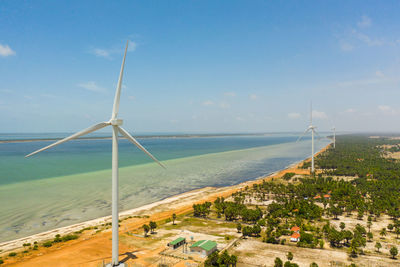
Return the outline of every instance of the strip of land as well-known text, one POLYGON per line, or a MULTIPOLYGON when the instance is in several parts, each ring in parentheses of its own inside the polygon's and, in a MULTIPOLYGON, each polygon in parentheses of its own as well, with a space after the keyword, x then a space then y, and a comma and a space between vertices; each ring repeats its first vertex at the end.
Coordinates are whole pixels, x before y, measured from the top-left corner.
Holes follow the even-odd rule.
MULTIPOLYGON (((111 257, 111 232, 110 223, 112 217, 108 216, 53 230, 0 244, 0 256, 6 257, 12 251, 17 251, 17 257, 8 257, 5 263, 11 266, 53 266, 56 261, 58 266, 98 266, 103 262, 109 262, 111 257), (37 250, 24 250, 24 243, 33 246, 34 242, 42 243, 47 240, 52 240, 57 235, 63 236, 79 232, 79 238, 67 242, 53 243, 51 247, 45 248, 39 245, 37 250)), ((232 186, 219 188, 208 187, 192 191, 175 196, 147 205, 120 213, 120 229, 121 241, 127 235, 132 237, 132 233, 138 233, 143 224, 147 224, 151 221, 162 222, 172 217, 174 213, 179 216, 191 212, 195 203, 212 202, 219 197, 228 198, 234 193, 247 187, 270 180, 280 178, 287 173, 304 174, 309 174, 309 170, 300 168, 303 163, 311 159, 307 159, 303 162, 296 163, 285 169, 259 179, 232 186)), ((148 260, 153 254, 154 258, 160 257, 160 253, 166 246, 156 247, 152 250, 146 249, 144 252, 140 245, 127 242, 120 242, 120 260, 127 262, 134 262, 140 266, 150 266, 148 260)), ((318 152, 320 153, 326 150, 328 146, 318 152)), ((140 240, 140 236, 135 238, 140 240)))

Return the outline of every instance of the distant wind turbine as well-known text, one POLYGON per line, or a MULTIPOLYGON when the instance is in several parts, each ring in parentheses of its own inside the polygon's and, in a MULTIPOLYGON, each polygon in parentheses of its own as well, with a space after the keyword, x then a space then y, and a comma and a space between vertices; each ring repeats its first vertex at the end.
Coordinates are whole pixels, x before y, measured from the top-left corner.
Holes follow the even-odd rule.
POLYGON ((314 134, 316 134, 319 136, 317 132, 316 131, 317 126, 313 126, 312 119, 312 104, 311 102, 310 113, 310 124, 309 126, 301 136, 300 135, 296 142, 300 141, 301 138, 306 135, 307 132, 311 131, 312 140, 312 144, 311 161, 311 173, 314 173, 315 169, 314 168, 314 134))
POLYGON ((334 125, 332 129, 333 131, 333 148, 337 147, 336 146, 336 129, 334 125))
POLYGON ((123 124, 123 120, 117 118, 119 108, 121 88, 124 68, 125 60, 127 52, 129 40, 126 45, 125 51, 122 63, 117 86, 115 95, 113 108, 111 117, 109 121, 103 122, 97 124, 47 146, 29 154, 24 157, 29 157, 35 154, 79 137, 101 129, 108 126, 112 126, 112 261, 110 266, 125 266, 124 263, 119 263, 118 236, 118 225, 119 221, 118 204, 119 197, 118 196, 118 134, 120 133, 156 162, 162 167, 166 168, 151 154, 133 137, 124 129, 120 126, 123 124))

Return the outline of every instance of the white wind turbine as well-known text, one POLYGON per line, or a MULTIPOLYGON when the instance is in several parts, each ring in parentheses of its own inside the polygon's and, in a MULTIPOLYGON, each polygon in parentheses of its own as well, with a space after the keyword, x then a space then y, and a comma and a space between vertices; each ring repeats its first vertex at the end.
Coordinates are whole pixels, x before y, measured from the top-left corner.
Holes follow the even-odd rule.
POLYGON ((334 125, 332 129, 333 131, 333 148, 337 147, 336 146, 336 129, 334 125))
POLYGON ((133 137, 125 130, 121 126, 123 122, 122 120, 117 118, 119 107, 121 89, 124 67, 128 46, 128 42, 127 42, 121 68, 115 96, 112 114, 109 121, 99 123, 56 142, 29 154, 25 157, 28 157, 45 150, 58 145, 98 130, 108 126, 112 126, 112 261, 110 266, 124 266, 124 264, 119 262, 118 239, 118 197, 118 134, 120 133, 156 162, 162 167, 166 168, 151 154, 133 137))
POLYGON ((298 142, 307 132, 311 131, 312 141, 311 162, 311 173, 314 173, 315 169, 314 168, 314 134, 318 134, 316 131, 317 126, 313 126, 312 119, 312 104, 311 102, 310 115, 310 124, 309 126, 301 136, 300 135, 296 142, 298 142))

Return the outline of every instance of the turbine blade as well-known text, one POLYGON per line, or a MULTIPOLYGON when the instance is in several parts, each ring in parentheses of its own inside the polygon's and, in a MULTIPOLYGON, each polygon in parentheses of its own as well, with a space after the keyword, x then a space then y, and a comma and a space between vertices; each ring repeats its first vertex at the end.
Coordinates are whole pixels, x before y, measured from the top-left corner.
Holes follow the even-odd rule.
POLYGON ((108 122, 103 122, 101 123, 100 123, 85 129, 70 136, 56 142, 45 147, 35 151, 25 156, 26 158, 31 156, 42 151, 46 150, 50 148, 66 142, 70 140, 75 139, 81 136, 95 131, 110 125, 110 123, 108 122))
POLYGON ((165 169, 167 168, 162 164, 149 152, 133 137, 125 130, 121 127, 118 127, 120 133, 124 136, 141 150, 145 153, 152 159, 162 167, 165 169))
POLYGON ((310 129, 311 128, 307 128, 302 135, 300 135, 296 142, 296 144, 299 140, 300 142, 300 140, 304 135, 305 137, 305 135, 310 129))
POLYGON ((114 100, 113 111, 111 119, 115 119, 117 117, 119 109, 120 97, 122 83, 123 75, 125 60, 129 43, 129 39, 126 44, 125 52, 124 55, 120 71, 120 73, 116 90, 116 92, 114 100))

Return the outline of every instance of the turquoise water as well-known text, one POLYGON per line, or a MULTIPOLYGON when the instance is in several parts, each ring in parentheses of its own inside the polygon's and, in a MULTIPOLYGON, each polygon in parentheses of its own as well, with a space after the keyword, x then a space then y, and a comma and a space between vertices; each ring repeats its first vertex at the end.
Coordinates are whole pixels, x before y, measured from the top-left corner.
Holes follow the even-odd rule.
MULTIPOLYGON (((77 140, 65 144, 27 159, 23 156, 50 143, 41 141, 18 143, 0 143, 0 200, 2 204, 0 208, 0 241, 5 241, 111 214, 111 140, 77 140)), ((193 138, 154 138, 140 139, 141 143, 167 166, 167 171, 147 159, 144 155, 125 140, 120 140, 120 210, 131 209, 181 193, 206 186, 223 186, 235 184, 271 173, 310 156, 310 139, 295 143, 297 136, 288 134, 284 135, 199 137, 193 138)), ((318 149, 328 144, 329 140, 323 139, 316 143, 318 149)))

